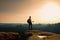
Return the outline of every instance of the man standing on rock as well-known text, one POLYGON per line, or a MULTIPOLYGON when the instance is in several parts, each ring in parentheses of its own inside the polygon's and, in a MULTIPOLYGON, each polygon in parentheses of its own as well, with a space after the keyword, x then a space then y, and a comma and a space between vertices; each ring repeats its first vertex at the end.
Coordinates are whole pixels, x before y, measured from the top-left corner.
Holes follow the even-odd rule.
POLYGON ((32 30, 32 23, 31 16, 29 16, 29 20, 28 18, 27 22, 29 25, 29 30, 32 30))

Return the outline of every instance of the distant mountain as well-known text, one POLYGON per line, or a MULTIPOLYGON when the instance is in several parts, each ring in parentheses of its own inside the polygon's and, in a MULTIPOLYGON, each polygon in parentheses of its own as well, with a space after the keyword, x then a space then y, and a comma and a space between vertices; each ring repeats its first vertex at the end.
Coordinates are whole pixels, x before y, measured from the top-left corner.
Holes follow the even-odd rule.
MULTIPOLYGON (((29 29, 28 24, 8 24, 0 23, 0 31, 18 31, 18 32, 22 31, 29 30, 28 27, 29 29)), ((51 32, 60 33, 60 23, 55 23, 57 24, 33 24, 33 30, 38 30, 47 31, 51 32)))

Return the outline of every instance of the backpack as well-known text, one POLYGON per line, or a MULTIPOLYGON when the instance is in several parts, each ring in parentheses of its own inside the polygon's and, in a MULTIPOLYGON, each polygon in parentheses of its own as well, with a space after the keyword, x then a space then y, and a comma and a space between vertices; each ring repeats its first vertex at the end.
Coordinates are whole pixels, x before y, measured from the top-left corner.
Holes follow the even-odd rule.
POLYGON ((29 19, 28 18, 27 23, 30 23, 29 19))

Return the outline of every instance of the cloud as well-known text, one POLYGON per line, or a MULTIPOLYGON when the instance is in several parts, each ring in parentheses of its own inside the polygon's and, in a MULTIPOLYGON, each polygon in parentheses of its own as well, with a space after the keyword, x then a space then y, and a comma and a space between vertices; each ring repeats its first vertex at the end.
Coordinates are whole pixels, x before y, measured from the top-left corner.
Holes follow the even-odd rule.
POLYGON ((37 8, 37 6, 38 6, 43 3, 42 2, 43 0, 0 0, 0 12, 18 12, 18 11, 23 11, 23 10, 26 10, 30 8, 32 8, 34 7, 37 8), (41 3, 40 2, 41 2, 41 3), (40 4, 39 4, 40 3, 40 4))
MULTIPOLYGON (((20 12, 28 10, 36 9, 40 7, 44 4, 46 4, 44 3, 48 1, 44 0, 0 0, 0 12, 12 12, 17 13, 15 12, 20 12)), ((60 0, 55 0, 53 1, 58 2, 59 6, 60 4, 60 0)))
POLYGON ((27 0, 0 0, 0 6, 1 4, 0 8, 0 12, 16 12, 14 11, 22 10, 26 8, 30 5, 30 2, 27 0))

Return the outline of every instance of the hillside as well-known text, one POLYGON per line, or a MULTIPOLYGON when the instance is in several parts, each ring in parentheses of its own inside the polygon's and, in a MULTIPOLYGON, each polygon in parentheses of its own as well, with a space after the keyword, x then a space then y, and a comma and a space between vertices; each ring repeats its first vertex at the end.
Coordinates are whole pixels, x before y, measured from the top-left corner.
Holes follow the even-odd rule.
MULTIPOLYGON (((0 31, 3 32, 1 31, 6 32, 18 32, 22 31, 29 30, 28 24, 8 24, 0 23, 0 31)), ((55 23, 57 24, 33 24, 32 29, 35 30, 41 30, 42 31, 51 32, 55 33, 60 34, 60 23, 55 23)))

